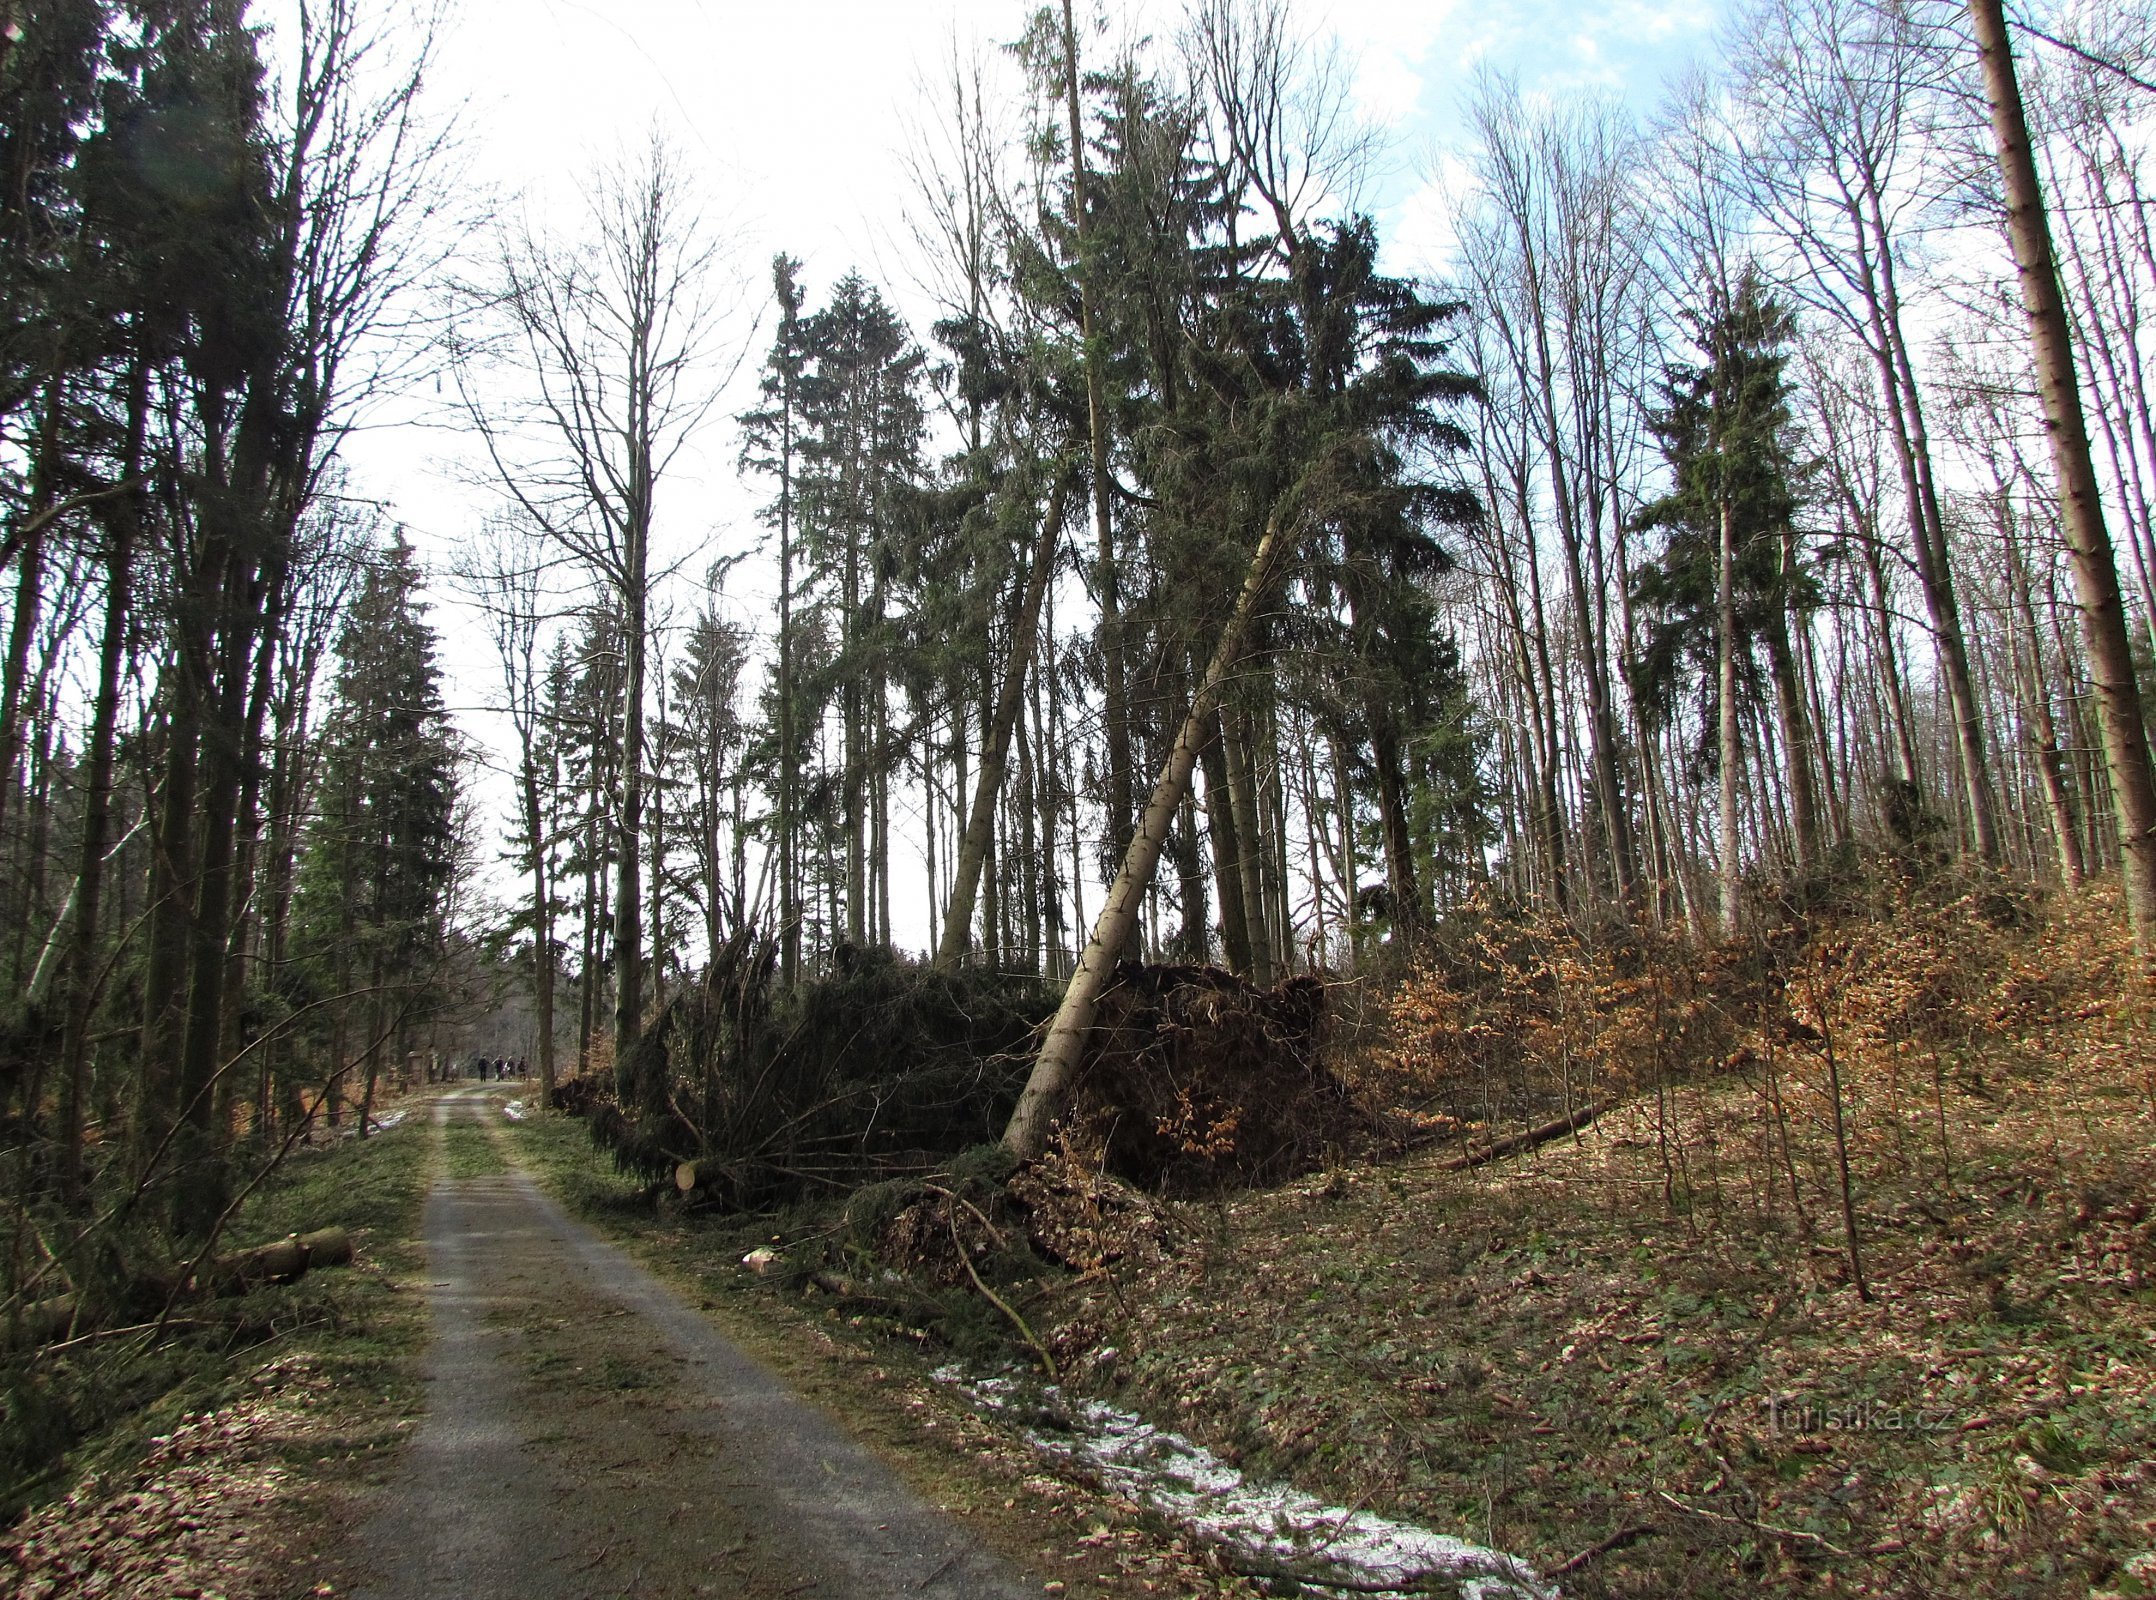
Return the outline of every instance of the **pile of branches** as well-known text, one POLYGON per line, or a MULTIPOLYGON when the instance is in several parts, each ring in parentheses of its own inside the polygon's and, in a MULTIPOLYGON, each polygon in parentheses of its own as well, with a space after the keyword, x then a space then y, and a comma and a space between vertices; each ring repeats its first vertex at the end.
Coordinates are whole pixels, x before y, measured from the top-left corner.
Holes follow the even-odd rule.
POLYGON ((776 985, 777 945, 755 930, 743 930, 724 948, 702 983, 676 994, 617 1068, 617 1101, 587 1109, 591 1132, 625 1170, 655 1181, 671 1176, 685 1194, 732 1209, 753 1209, 935 1169, 958 1151, 999 1137, 1026 1078, 1035 1032, 1053 1010, 1054 996, 1037 980, 977 971, 937 971, 882 952, 840 949, 831 975, 786 989, 776 985))
POLYGON ((1064 1128, 1075 1150, 1093 1153, 1105 1170, 1149 1191, 1172 1195, 1278 1184, 1317 1167, 1374 1132, 1373 1122, 1322 1058, 1328 1007, 1323 983, 1303 975, 1264 989, 1217 967, 1123 964, 1103 994, 1064 1128))

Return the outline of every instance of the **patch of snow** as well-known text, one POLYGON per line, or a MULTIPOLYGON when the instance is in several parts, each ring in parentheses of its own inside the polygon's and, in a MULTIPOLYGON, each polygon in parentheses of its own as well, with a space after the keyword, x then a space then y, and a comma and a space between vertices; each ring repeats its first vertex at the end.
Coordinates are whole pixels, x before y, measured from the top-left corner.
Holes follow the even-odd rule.
POLYGON ((527 1109, 524 1102, 520 1100, 511 1100, 501 1107, 503 1115, 512 1121, 521 1122, 527 1115, 527 1109))
POLYGON ((404 1121, 408 1113, 406 1109, 401 1108, 364 1118, 364 1126, 357 1120, 332 1130, 325 1130, 325 1134, 337 1140, 348 1140, 387 1131, 394 1128, 404 1121))
POLYGON ((1278 1564, 1321 1593, 1329 1580, 1362 1593, 1383 1587, 1427 1593, 1431 1580, 1453 1579, 1459 1600, 1558 1600, 1558 1592, 1515 1556, 1363 1511, 1333 1507, 1286 1485, 1257 1484, 1191 1441, 1098 1400, 1072 1400, 1053 1385, 1037 1386, 1009 1378, 979 1377, 947 1365, 934 1373, 981 1409, 1019 1419, 1029 1443, 1043 1454, 1075 1465, 1106 1487, 1187 1527, 1196 1535, 1261 1562, 1278 1564))

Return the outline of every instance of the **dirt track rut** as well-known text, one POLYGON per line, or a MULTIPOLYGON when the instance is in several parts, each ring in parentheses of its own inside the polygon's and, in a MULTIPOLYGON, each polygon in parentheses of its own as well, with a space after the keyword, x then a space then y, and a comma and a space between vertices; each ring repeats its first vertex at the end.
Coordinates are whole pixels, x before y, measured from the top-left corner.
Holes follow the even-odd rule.
MULTIPOLYGON (((426 1367, 426 1417, 383 1506, 361 1535, 360 1600, 549 1600, 618 1594, 649 1600, 708 1595, 863 1600, 905 1595, 1011 1600, 1033 1593, 819 1411, 799 1399, 625 1254, 566 1217, 522 1172, 438 1181, 424 1213, 432 1335, 426 1367)), ((435 1104, 435 1122, 492 1116, 489 1102, 453 1090, 435 1104)))

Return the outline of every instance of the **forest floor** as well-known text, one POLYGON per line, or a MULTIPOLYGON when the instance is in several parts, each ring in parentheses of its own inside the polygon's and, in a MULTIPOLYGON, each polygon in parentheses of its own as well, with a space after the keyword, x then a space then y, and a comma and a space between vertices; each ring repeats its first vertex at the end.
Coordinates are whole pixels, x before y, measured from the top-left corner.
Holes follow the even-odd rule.
POLYGON ((1065 1385, 1172 1424, 1248 1470, 1518 1553, 1576 1597, 2156 1595, 2156 1009, 2133 985, 2115 908, 2098 898, 2016 923, 1955 903, 1821 941, 1847 973, 1804 1028, 1751 1042, 1716 1070, 1639 1095, 1585 1133, 1509 1161, 1456 1171, 1447 1151, 1337 1168, 1283 1188, 1182 1207, 1186 1242, 1161 1260, 1067 1283, 1027 1314, 1065 1364, 1065 1385), (1845 1215, 1833 1132, 1838 1105, 1849 1159, 1845 1215))
MULTIPOLYGON (((1777 1055, 1754 1049, 1636 1096, 1589 1129, 1520 1157, 1462 1170, 1451 1147, 1340 1164, 1277 1189, 1160 1205, 1166 1245, 1085 1274, 1046 1274, 1016 1304, 1060 1366, 1060 1409, 1097 1399, 1175 1429, 1258 1479, 1518 1554, 1577 1600, 1673 1595, 2146 1596, 2156 1592, 2156 1058, 2150 1005, 2124 979, 2115 920, 2100 901, 2018 923, 1948 907, 1840 940, 1853 975, 1777 1055), (1835 1111, 1847 1137, 1848 1207, 1839 1184, 1835 1111)), ((338 1220, 368 1228, 336 1332, 260 1352, 213 1393, 176 1390, 72 1495, 13 1529, 0 1578, 24 1595, 342 1593, 440 1529, 486 1527, 473 1550, 578 1551, 590 1570, 518 1593, 685 1592, 718 1571, 726 1593, 790 1589, 788 1523, 708 1448, 692 1339, 717 1339, 814 1409, 804 1427, 848 1434, 965 1549, 989 1551, 1033 1593, 1117 1596, 1294 1593, 1290 1583, 1234 1572, 1232 1558, 948 1382, 955 1353, 977 1373, 1024 1366, 1022 1342, 955 1347, 817 1287, 835 1224, 827 1207, 767 1218, 679 1216, 593 1151, 580 1122, 534 1115, 398 1133, 316 1157, 257 1233, 338 1220), (465 1421, 531 1466, 526 1500, 455 1452, 398 1451, 420 1420, 418 1294, 492 1273, 436 1354, 501 1344, 493 1413, 465 1421), (672 1290, 591 1278, 597 1243, 538 1202, 533 1181, 672 1290), (433 1172, 463 1211, 430 1218, 435 1258, 421 1268, 418 1199, 433 1172), (678 1552, 640 1565, 609 1530, 642 1521, 678 1552)))
MULTIPOLYGON (((2156 1595, 2156 1037, 2149 1001, 2132 990, 2114 912, 2101 898, 2018 923, 1957 902, 1837 937, 1847 971, 1811 1030, 1786 1033, 1780 1056, 1746 1050, 1632 1099, 1582 1134, 1502 1162, 1459 1170, 1454 1148, 1341 1164, 1279 1189, 1162 1205, 1174 1234, 1160 1257, 1045 1280, 1016 1305, 1060 1364, 1062 1400, 1098 1399, 1177 1430, 1252 1476, 1520 1555, 1575 1597, 2156 1595), (1838 1102, 1850 1176, 1845 1214, 1833 1133, 1838 1102), (1828 1043, 1841 1087, 1829 1097, 1828 1043)), ((834 1219, 812 1210, 772 1220, 658 1218, 585 1150, 575 1124, 547 1120, 516 1133, 565 1196, 739 1324, 785 1330, 852 1395, 895 1395, 964 1451, 1002 1461, 1005 1507, 1052 1509, 1087 1528, 1068 1592, 1289 1593, 1231 1576, 1136 1503, 1038 1456, 961 1408, 926 1375, 952 1353, 920 1331, 817 1292, 834 1219), (741 1257, 768 1243, 779 1262, 759 1275, 741 1257)))
MULTIPOLYGON (((426 1337, 417 1230, 421 1200, 438 1155, 430 1133, 409 1119, 390 1132, 302 1152, 254 1195, 228 1234, 241 1247, 320 1227, 351 1229, 357 1252, 353 1265, 216 1303, 219 1325, 162 1345, 112 1339, 47 1357, 46 1390, 100 1389, 114 1418, 58 1461, 47 1476, 58 1494, 0 1533, 0 1591, 30 1600, 200 1596, 202 1600, 277 1600, 311 1591, 321 1551, 339 1537, 368 1485, 381 1481, 411 1432, 418 1395, 414 1360, 426 1337)), ((27 1420, 15 1393, 7 1420, 27 1420)))

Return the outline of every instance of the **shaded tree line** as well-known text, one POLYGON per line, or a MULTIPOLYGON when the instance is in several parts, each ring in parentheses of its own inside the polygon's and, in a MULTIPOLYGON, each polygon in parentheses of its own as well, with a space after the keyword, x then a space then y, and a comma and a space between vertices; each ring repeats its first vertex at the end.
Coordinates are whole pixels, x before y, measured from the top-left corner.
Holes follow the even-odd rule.
POLYGON ((444 202, 439 137, 418 103, 430 52, 427 18, 330 0, 295 8, 273 63, 265 34, 227 0, 64 1, 13 10, 0 51, 0 148, 8 176, 0 234, 0 526, 9 579, 0 691, 0 914, 13 932, 0 952, 0 1123, 13 1205, 5 1291, 11 1317, 36 1297, 93 1283, 144 1234, 201 1244, 291 1140, 370 1096, 440 1002, 460 862, 455 817, 460 749, 445 709, 414 556, 393 525, 346 492, 338 447, 361 407, 410 367, 407 291, 430 267, 425 224, 444 202))

